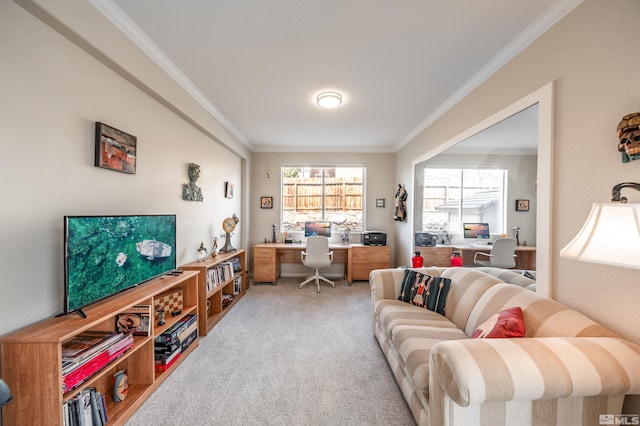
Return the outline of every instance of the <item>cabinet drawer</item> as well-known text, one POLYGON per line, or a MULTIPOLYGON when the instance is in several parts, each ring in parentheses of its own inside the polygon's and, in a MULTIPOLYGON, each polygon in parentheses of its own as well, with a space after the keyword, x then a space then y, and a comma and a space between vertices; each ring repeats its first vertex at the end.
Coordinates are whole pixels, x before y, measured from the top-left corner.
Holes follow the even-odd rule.
POLYGON ((275 248, 254 248, 254 257, 264 257, 272 259, 275 259, 275 255, 276 251, 275 248))
POLYGON ((356 264, 352 265, 352 278, 355 280, 368 280, 371 271, 377 269, 388 269, 390 266, 388 262, 384 262, 381 263, 356 264))
POLYGON ((353 249, 352 258, 352 263, 367 263, 390 262, 390 250, 387 248, 382 247, 378 248, 364 249, 361 248, 353 249))

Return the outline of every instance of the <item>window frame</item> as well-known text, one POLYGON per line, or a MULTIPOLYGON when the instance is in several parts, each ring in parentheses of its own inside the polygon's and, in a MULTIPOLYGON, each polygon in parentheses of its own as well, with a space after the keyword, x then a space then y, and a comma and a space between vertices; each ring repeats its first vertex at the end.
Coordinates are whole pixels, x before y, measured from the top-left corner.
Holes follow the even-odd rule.
MULTIPOLYGON (((487 222, 491 223, 496 222, 484 218, 481 220, 470 220, 465 219, 464 204, 465 173, 469 171, 487 170, 490 171, 501 171, 501 204, 498 209, 499 219, 498 217, 499 225, 490 226, 492 235, 500 235, 506 233, 507 220, 508 216, 507 212, 508 196, 508 178, 509 170, 507 166, 471 166, 449 165, 424 165, 421 167, 422 173, 421 181, 422 185, 420 204, 421 205, 419 218, 420 222, 419 229, 416 229, 417 232, 423 232, 436 231, 427 227, 424 218, 425 210, 424 205, 424 201, 427 197, 426 191, 428 187, 426 174, 428 170, 447 170, 459 172, 459 202, 457 205, 458 215, 458 220, 454 225, 448 220, 447 232, 452 235, 463 235, 462 224, 466 222, 487 222)), ((445 199, 445 203, 450 201, 445 199)), ((439 232, 444 231, 440 228, 439 232)))
MULTIPOLYGON (((304 233, 304 229, 290 229, 289 223, 285 223, 285 197, 288 197, 285 187, 286 183, 284 173, 285 169, 294 169, 294 168, 311 170, 316 169, 321 169, 322 185, 322 205, 320 218, 315 218, 309 217, 308 220, 331 220, 329 215, 325 198, 327 197, 326 188, 327 169, 360 169, 361 173, 360 194, 360 219, 359 228, 351 226, 347 228, 354 232, 363 232, 366 228, 366 166, 363 164, 312 164, 289 163, 281 165, 280 172, 281 181, 280 188, 281 192, 280 203, 280 228, 283 233, 304 233)), ((342 232, 348 227, 332 222, 332 231, 335 233, 342 232)))

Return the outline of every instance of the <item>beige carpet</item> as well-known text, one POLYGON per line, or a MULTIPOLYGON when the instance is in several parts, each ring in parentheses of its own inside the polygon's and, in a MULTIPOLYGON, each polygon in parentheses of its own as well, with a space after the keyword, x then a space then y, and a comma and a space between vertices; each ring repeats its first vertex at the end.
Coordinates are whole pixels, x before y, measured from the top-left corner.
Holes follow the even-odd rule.
POLYGON ((348 287, 339 279, 335 288, 322 285, 320 294, 312 284, 298 290, 299 278, 283 278, 274 286, 261 284, 250 288, 246 295, 207 336, 201 339, 199 348, 190 355, 132 417, 126 425, 415 425, 414 421, 371 330, 370 289, 368 282, 357 282, 348 287))

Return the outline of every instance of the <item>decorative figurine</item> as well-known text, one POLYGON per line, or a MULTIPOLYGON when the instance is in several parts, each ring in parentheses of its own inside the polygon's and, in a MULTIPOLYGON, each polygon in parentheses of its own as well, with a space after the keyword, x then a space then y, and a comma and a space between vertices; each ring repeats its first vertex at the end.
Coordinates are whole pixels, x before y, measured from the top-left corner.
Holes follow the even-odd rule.
POLYGON ((395 193, 396 203, 394 213, 394 221, 406 221, 406 200, 408 195, 405 189, 402 184, 398 184, 398 188, 396 194, 395 193))
POLYGON ((619 139, 618 147, 618 151, 622 153, 622 162, 625 163, 634 160, 640 159, 640 112, 624 115, 617 127, 617 135, 619 139))
POLYGON ((188 167, 188 172, 190 183, 183 185, 183 199, 190 201, 203 201, 202 191, 195 183, 200 175, 200 166, 194 163, 190 163, 188 167))
POLYGON ((164 325, 166 322, 164 318, 165 313, 164 309, 159 309, 157 312, 159 316, 159 319, 157 325, 160 326, 164 325))
POLYGON ((272 227, 272 234, 271 241, 272 243, 276 243, 276 230, 278 227, 278 225, 277 224, 273 224, 272 227))
POLYGON ((198 254, 198 261, 200 261, 204 260, 206 253, 207 255, 207 250, 205 246, 204 247, 204 242, 202 241, 200 246, 197 250, 198 254))
POLYGON ((114 374, 114 391, 113 396, 114 402, 119 402, 123 401, 126 397, 128 392, 128 379, 127 370, 121 370, 114 374))
POLYGON ((218 240, 218 239, 215 235, 213 238, 212 254, 211 255, 212 257, 216 257, 217 256, 218 240))

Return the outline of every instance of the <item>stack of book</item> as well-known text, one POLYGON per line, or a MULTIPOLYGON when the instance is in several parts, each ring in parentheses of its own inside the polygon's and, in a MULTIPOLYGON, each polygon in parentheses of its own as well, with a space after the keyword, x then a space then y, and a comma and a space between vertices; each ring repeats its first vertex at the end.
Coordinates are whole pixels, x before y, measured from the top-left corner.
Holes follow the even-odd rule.
POLYGON ((62 344, 62 358, 63 392, 68 392, 76 388, 109 364, 121 356, 134 345, 133 335, 120 333, 90 330, 80 333, 62 344))
POLYGON ((154 343, 155 349, 155 360, 156 372, 160 373, 165 371, 171 367, 180 356, 197 338, 197 317, 195 314, 187 315, 156 338, 154 343))
POLYGON ((105 396, 94 388, 85 388, 72 398, 63 404, 63 420, 65 426, 105 426, 108 420, 107 408, 105 396))
POLYGON ((234 274, 234 267, 232 261, 224 261, 208 269, 207 284, 207 290, 209 291, 225 282, 230 280, 234 274))

